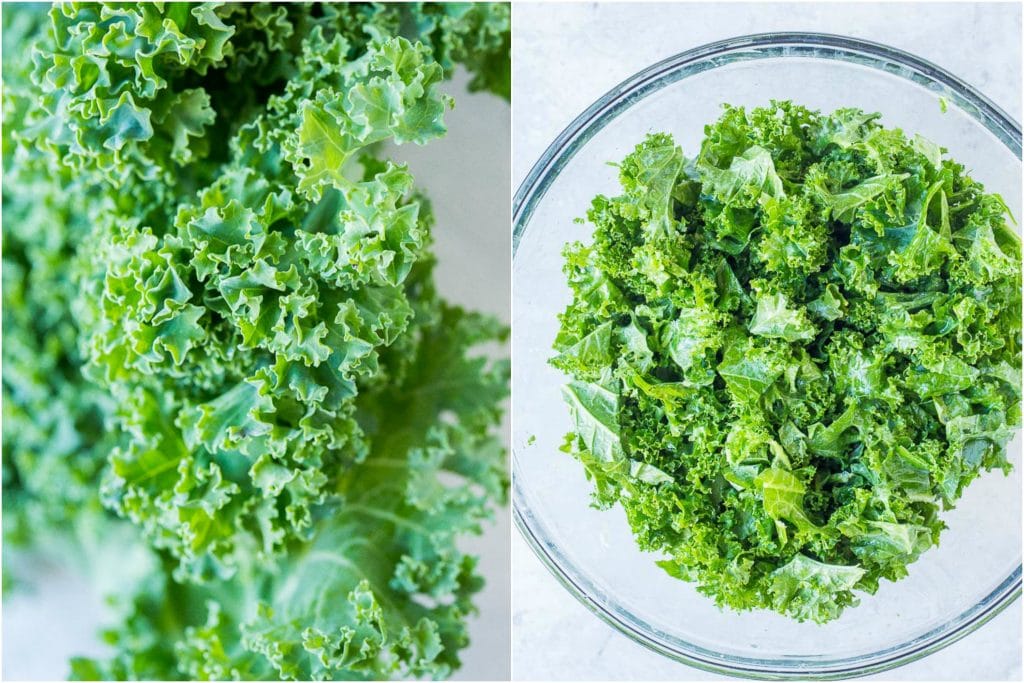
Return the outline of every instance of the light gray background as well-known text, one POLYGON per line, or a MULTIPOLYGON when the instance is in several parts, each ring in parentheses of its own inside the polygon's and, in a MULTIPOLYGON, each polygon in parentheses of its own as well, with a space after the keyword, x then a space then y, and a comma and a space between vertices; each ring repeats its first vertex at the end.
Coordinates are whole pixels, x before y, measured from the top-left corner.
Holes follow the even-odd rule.
MULTIPOLYGON (((493 94, 466 93, 467 75, 460 69, 444 88, 456 99, 456 107, 445 115, 449 134, 422 147, 408 145, 395 149, 395 157, 408 163, 416 182, 428 192, 437 221, 433 234, 438 262, 436 278, 439 291, 451 302, 494 315, 510 324, 511 258, 509 227, 511 223, 510 174, 510 112, 508 103, 493 94)), ((510 676, 510 552, 511 518, 508 506, 500 509, 482 537, 468 539, 461 547, 480 556, 478 569, 487 581, 477 600, 480 614, 470 619, 470 646, 462 653, 463 667, 453 676, 453 680, 508 680, 510 676)), ((507 416, 502 428, 505 444, 509 443, 509 421, 507 416)), ((507 347, 500 352, 507 358, 507 347)))
MULTIPOLYGON (((605 3, 516 3, 513 9, 513 177, 518 185, 553 138, 593 101, 624 79, 652 63, 698 45, 743 34, 771 31, 802 30, 838 33, 888 44, 933 61, 975 86, 1019 121, 1021 117, 1021 4, 901 4, 605 3)), ((515 680, 726 680, 724 676, 706 673, 674 662, 635 643, 589 612, 552 577, 517 532, 513 536, 513 673, 515 680)), ((872 678, 889 680, 1021 680, 1021 604, 1019 600, 983 628, 959 642, 920 661, 872 678)))
MULTIPOLYGON (((510 144, 509 104, 493 94, 466 94, 467 75, 460 70, 443 88, 458 100, 455 109, 447 113, 448 136, 422 147, 407 145, 390 150, 391 157, 408 163, 417 183, 430 197, 436 219, 434 235, 438 265, 436 273, 439 290, 450 301, 495 315, 507 323, 510 319, 510 144)), ((33 566, 32 571, 39 585, 35 593, 14 593, 3 601, 3 648, 2 677, 6 680, 57 680, 67 678, 69 657, 76 655, 101 656, 106 651, 96 636, 103 604, 86 581, 63 568, 50 564, 33 566)), ((462 654, 464 666, 452 677, 456 680, 508 680, 510 673, 510 582, 510 517, 508 507, 500 509, 482 537, 469 539, 461 547, 480 556, 479 569, 487 584, 477 598, 479 614, 470 619, 471 644, 462 654)), ((502 429, 508 443, 508 419, 502 429)))

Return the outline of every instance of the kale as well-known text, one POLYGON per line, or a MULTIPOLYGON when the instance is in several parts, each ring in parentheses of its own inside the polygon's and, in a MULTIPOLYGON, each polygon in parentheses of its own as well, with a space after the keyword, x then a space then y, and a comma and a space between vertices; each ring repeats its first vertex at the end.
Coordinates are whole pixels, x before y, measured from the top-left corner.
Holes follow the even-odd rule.
POLYGON ((458 668, 482 581, 475 556, 460 548, 507 499, 506 459, 497 430, 507 392, 509 362, 485 350, 505 343, 508 331, 495 319, 448 303, 434 285, 433 214, 409 167, 393 160, 391 144, 426 144, 446 134, 445 112, 454 104, 441 88, 458 64, 471 72, 470 88, 509 96, 509 4, 252 3, 60 3, 3 7, 3 553, 57 548, 63 564, 111 589, 102 657, 71 661, 71 676, 90 680, 284 680, 445 678, 458 668))
POLYGON ((574 297, 562 316, 552 364, 572 377, 564 391, 575 426, 564 447, 584 465, 598 508, 622 505, 641 548, 669 556, 658 564, 724 606, 740 610, 764 607, 803 621, 827 622, 858 601, 854 591, 874 593, 881 579, 900 580, 923 551, 937 544, 944 525, 939 512, 952 508, 967 485, 985 470, 1010 470, 1005 447, 1020 421, 1021 313, 1020 241, 1007 222, 1007 207, 931 141, 880 125, 878 115, 847 108, 825 115, 790 102, 750 110, 726 105, 720 119, 708 127, 697 158, 687 158, 669 134, 651 134, 618 165, 622 195, 594 197, 587 218, 595 226, 592 244, 567 244, 564 270, 574 297))

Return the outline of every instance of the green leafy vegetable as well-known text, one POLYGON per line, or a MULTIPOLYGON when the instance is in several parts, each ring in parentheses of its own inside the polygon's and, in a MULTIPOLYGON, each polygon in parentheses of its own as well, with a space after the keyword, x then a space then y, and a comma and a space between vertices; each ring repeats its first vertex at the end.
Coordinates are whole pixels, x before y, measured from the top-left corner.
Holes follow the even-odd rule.
POLYGON ((430 209, 406 167, 384 158, 380 142, 424 144, 445 134, 444 112, 453 102, 437 88, 458 63, 472 71, 471 87, 508 96, 509 6, 500 4, 110 4, 4 7, 3 485, 5 553, 51 536, 130 538, 151 559, 116 600, 122 619, 105 635, 116 651, 105 661, 76 660, 71 671, 78 678, 215 679, 329 679, 446 676, 457 667, 480 578, 459 545, 507 496, 504 451, 494 432, 507 391, 508 362, 491 360, 480 348, 507 336, 498 322, 445 303, 433 288, 430 209))
POLYGON ((564 391, 575 426, 564 448, 580 460, 595 485, 594 503, 603 508, 621 503, 642 549, 663 552, 662 567, 728 608, 770 608, 799 620, 829 621, 857 602, 856 591, 875 592, 881 579, 899 580, 918 556, 939 541, 941 510, 952 508, 967 485, 984 470, 1009 470, 1005 448, 1020 421, 1021 313, 1020 241, 1007 224, 1007 208, 933 142, 879 125, 878 115, 847 109, 824 115, 787 101, 751 110, 729 106, 706 133, 697 159, 687 159, 668 134, 650 135, 619 165, 621 196, 596 196, 587 215, 595 230, 592 244, 567 244, 565 270, 574 297, 561 319, 552 363, 572 378, 564 391))

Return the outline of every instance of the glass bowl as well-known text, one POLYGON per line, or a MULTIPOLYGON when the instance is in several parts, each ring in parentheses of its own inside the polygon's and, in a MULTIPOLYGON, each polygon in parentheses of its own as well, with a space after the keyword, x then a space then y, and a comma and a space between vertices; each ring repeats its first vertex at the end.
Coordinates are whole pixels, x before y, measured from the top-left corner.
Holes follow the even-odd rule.
POLYGON ((767 611, 738 613, 720 610, 690 584, 671 578, 654 564, 658 556, 638 550, 621 509, 599 511, 589 507, 591 489, 578 462, 557 450, 572 423, 558 391, 565 378, 547 364, 560 313, 571 297, 561 272, 563 244, 571 240, 589 241, 592 225, 574 223, 596 193, 618 193, 617 171, 605 162, 622 159, 648 132, 667 130, 690 155, 699 147, 704 125, 718 118, 721 103, 755 106, 786 98, 823 111, 850 106, 882 113, 882 124, 920 133, 943 146, 990 190, 1002 194, 1015 216, 1021 216, 1021 127, 969 85, 922 59, 882 45, 823 34, 789 33, 745 36, 697 48, 655 64, 614 88, 580 115, 545 151, 516 194, 514 207, 513 314, 513 471, 514 515, 518 528, 543 562, 584 605, 637 642, 676 660, 711 671, 757 678, 842 678, 881 671, 918 659, 973 632, 1021 594, 1021 491, 1020 434, 1010 445, 1013 474, 986 474, 969 486, 956 509, 942 515, 948 526, 940 543, 911 566, 908 579, 883 583, 875 596, 862 594, 860 604, 829 625, 801 624, 767 611))

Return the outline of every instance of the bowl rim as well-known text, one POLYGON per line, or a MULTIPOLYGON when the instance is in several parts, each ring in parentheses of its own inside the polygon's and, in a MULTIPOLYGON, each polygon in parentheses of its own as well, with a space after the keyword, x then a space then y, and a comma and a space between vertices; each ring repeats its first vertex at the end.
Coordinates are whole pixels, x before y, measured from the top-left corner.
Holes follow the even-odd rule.
MULTIPOLYGON (((585 143, 633 103, 670 82, 725 65, 752 60, 793 57, 814 58, 866 65, 925 87, 972 116, 1020 159, 1022 142, 1021 124, 970 84, 928 60, 884 44, 840 35, 815 32, 770 32, 744 35, 709 43, 679 53, 648 66, 606 92, 563 129, 534 164, 514 194, 512 248, 513 262, 533 212, 563 168, 585 143)), ((1023 588, 1021 563, 985 598, 946 623, 896 646, 865 655, 828 660, 764 660, 712 652, 686 641, 683 647, 668 644, 628 622, 622 611, 591 595, 582 576, 575 576, 557 560, 553 546, 537 536, 533 512, 524 505, 524 492, 516 477, 518 459, 514 445, 511 452, 513 521, 523 538, 556 579, 591 612, 638 644, 674 660, 710 672, 764 680, 787 679, 828 680, 862 676, 889 670, 922 658, 957 641, 981 627, 1020 597, 1023 588)))

